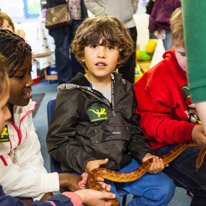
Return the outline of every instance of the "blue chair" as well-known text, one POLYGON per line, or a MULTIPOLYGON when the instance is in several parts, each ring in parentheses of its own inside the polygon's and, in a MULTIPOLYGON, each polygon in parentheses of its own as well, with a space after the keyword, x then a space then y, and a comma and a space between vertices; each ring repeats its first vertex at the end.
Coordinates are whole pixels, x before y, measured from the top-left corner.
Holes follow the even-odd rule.
MULTIPOLYGON (((55 160, 55 159, 50 156, 50 168, 51 172, 53 172, 62 173, 63 171, 61 170, 60 163, 55 160)), ((56 101, 56 99, 52 99, 54 100, 50 100, 47 105, 47 112, 48 124, 49 124, 52 118, 52 113, 55 107, 56 101)), ((125 190, 121 189, 117 189, 117 192, 122 199, 122 205, 124 206, 126 205, 127 195, 128 194, 125 190)), ((68 191, 68 188, 61 188, 61 191, 68 191)))

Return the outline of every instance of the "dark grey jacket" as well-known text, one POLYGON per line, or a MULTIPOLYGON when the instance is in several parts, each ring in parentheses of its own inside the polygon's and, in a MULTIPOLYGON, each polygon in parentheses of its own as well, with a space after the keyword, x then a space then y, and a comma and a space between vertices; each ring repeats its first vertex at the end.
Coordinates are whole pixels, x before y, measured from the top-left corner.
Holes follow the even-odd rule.
POLYGON ((47 137, 47 144, 49 153, 58 161, 61 162, 62 171, 81 173, 85 170, 86 163, 91 160, 94 160, 108 158, 109 162, 104 167, 115 170, 117 170, 129 164, 132 158, 133 157, 141 162, 143 156, 147 153, 153 153, 145 138, 139 125, 139 118, 136 113, 136 103, 132 84, 122 79, 121 75, 117 73, 113 73, 114 77, 113 86, 114 84, 114 102, 113 106, 109 102, 100 92, 90 88, 90 84, 83 74, 79 73, 69 83, 60 85, 56 101, 56 105, 54 110, 47 137))

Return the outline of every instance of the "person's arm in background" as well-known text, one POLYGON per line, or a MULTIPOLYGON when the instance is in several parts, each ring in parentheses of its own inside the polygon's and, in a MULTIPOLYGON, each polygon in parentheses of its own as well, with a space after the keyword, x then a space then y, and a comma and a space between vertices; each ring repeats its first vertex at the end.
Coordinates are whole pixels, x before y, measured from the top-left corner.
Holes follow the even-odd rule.
POLYGON ((85 2, 86 7, 90 12, 96 16, 102 15, 105 14, 105 8, 103 4, 105 3, 100 4, 102 3, 99 3, 102 1, 94 0, 84 0, 84 4, 85 2))
POLYGON ((139 0, 132 0, 132 4, 134 9, 134 14, 137 12, 139 0))
POLYGON ((197 112, 199 117, 202 122, 205 135, 206 133, 206 55, 206 20, 205 22, 206 14, 206 1, 204 0, 192 1, 194 0, 182 0, 183 15, 184 31, 185 44, 187 59, 187 71, 189 84, 192 100, 196 105, 197 112))

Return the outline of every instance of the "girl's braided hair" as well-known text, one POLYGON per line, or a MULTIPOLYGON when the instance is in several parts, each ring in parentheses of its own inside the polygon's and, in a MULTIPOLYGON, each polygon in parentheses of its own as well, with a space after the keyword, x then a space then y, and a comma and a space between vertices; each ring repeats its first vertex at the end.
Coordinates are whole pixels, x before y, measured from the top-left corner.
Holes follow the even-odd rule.
POLYGON ((30 45, 26 43, 24 39, 17 35, 7 30, 0 29, 0 54, 8 58, 8 59, 10 66, 7 70, 9 77, 11 78, 21 66, 24 61, 26 56, 29 55, 31 55, 31 49, 30 45))

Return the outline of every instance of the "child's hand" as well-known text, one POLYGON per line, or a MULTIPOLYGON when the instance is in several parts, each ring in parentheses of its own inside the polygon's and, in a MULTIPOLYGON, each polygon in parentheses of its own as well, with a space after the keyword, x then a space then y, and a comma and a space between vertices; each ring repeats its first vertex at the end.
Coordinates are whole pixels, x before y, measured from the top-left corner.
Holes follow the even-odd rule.
POLYGON ((74 192, 77 194, 81 197, 83 203, 89 206, 110 206, 111 204, 112 203, 105 201, 107 200, 114 199, 116 197, 115 194, 114 194, 110 192, 105 192, 97 191, 89 189, 84 189, 86 190, 81 190, 74 192))
POLYGON ((101 187, 107 191, 110 191, 111 189, 111 185, 104 183, 104 179, 100 177, 97 177, 97 181, 101 186, 101 187))
POLYGON ((108 162, 108 158, 105 158, 107 159, 97 160, 88 161, 86 165, 86 171, 90 172, 92 170, 96 168, 98 168, 102 165, 107 163, 108 162))
POLYGON ((198 146, 202 146, 206 145, 206 135, 204 134, 203 127, 202 125, 195 125, 192 130, 192 133, 191 134, 193 143, 197 144, 198 146))
MULTIPOLYGON (((165 167, 163 160, 157 156, 152 155, 147 153, 144 157, 143 156, 142 162, 148 161, 146 160, 153 158, 153 161, 148 171, 150 173, 156 174, 162 171, 165 167)), ((166 166, 168 166, 167 164, 166 166)))
POLYGON ((80 176, 69 173, 59 173, 59 177, 60 187, 68 187, 70 191, 75 191, 80 189, 78 185, 79 181, 83 180, 82 179, 82 177, 80 176))

